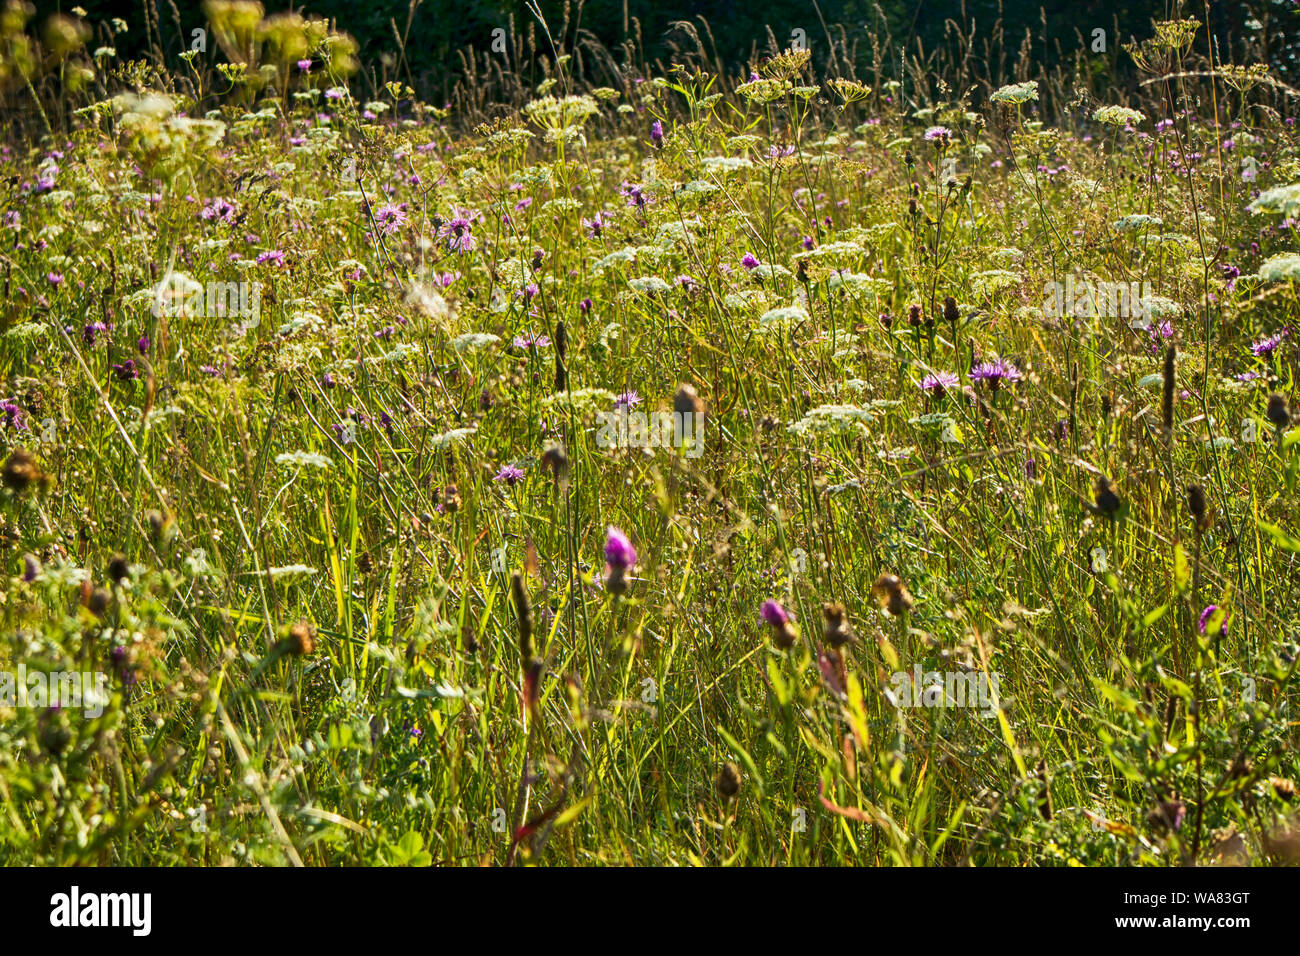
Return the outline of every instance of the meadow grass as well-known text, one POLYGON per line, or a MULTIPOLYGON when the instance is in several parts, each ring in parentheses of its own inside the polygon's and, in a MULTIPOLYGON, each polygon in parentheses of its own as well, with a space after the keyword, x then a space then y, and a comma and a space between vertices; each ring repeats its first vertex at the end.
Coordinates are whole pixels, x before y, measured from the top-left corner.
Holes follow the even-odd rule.
POLYGON ((4 313, 0 325, 4 671, 107 673, 102 715, 66 699, 0 700, 0 860, 44 864, 1171 865, 1300 861, 1295 807, 1300 431, 1294 424, 1300 197, 1294 96, 1263 73, 1216 63, 1191 24, 1166 24, 1132 54, 1149 79, 1140 100, 1080 90, 1047 116, 1034 79, 994 88, 820 75, 801 50, 764 58, 749 77, 722 77, 697 65, 594 84, 553 56, 515 101, 477 114, 421 104, 399 80, 359 95, 348 38, 312 20, 241 21, 251 4, 211 4, 221 65, 114 63, 70 19, 58 103, 10 69, 6 95, 43 113, 3 154, 4 313))

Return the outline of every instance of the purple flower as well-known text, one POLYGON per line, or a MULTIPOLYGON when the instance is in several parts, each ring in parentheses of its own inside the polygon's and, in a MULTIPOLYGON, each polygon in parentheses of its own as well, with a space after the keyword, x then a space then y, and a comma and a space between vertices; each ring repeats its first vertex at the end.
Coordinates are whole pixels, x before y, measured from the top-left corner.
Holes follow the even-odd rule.
POLYGON ((615 408, 624 407, 630 410, 641 403, 642 399, 636 391, 626 391, 616 396, 613 403, 615 408))
POLYGON ((950 372, 942 371, 940 372, 927 374, 923 379, 919 387, 930 394, 935 399, 942 399, 948 390, 956 388, 960 382, 957 375, 950 372))
POLYGON ((200 218, 209 221, 218 221, 230 225, 234 224, 238 209, 237 205, 231 201, 220 197, 216 197, 206 201, 199 213, 200 218))
POLYGON ((525 474, 523 470, 512 464, 506 464, 501 467, 499 471, 494 477, 494 481, 503 482, 512 486, 525 479, 525 474))
POLYGON ((551 344, 551 340, 546 335, 536 335, 531 332, 525 332, 524 334, 515 336, 512 343, 515 348, 520 349, 538 349, 546 347, 551 344))
MULTIPOLYGON (((1199 632, 1204 636, 1210 619, 1216 612, 1220 610, 1220 606, 1216 605, 1208 605, 1202 612, 1198 621, 1198 626, 1199 632)), ((1221 627, 1221 632, 1226 634, 1231 616, 1231 612, 1228 612, 1224 618, 1221 627)))
POLYGON ((24 414, 21 408, 17 405, 11 402, 6 401, 0 404, 0 410, 3 414, 5 426, 9 428, 26 430, 26 426, 23 420, 24 414))
POLYGON ((789 623, 789 615, 786 609, 779 603, 770 599, 764 602, 760 609, 760 615, 765 622, 773 627, 779 628, 789 623))
POLYGON ((64 277, 61 273, 51 272, 47 274, 47 281, 53 286, 57 288, 59 286, 64 282, 64 277))
POLYGON ((1279 332, 1261 339, 1252 344, 1251 349, 1255 357, 1270 358, 1290 333, 1289 328, 1284 328, 1279 332))
POLYGON ((582 224, 591 238, 599 238, 604 230, 610 225, 611 216, 608 212, 602 211, 597 211, 591 219, 583 219, 582 224))
POLYGON ((625 571, 635 566, 638 556, 635 548, 627 536, 617 527, 609 526, 604 551, 605 560, 609 568, 621 571, 625 571))
POLYGON ((85 325, 83 329, 83 341, 88 346, 94 346, 99 332, 107 331, 107 325, 99 320, 85 325))
POLYGON ((748 270, 753 270, 759 266, 759 261, 752 253, 748 252, 742 257, 741 264, 748 270))
POLYGON ((652 142, 656 147, 661 146, 664 138, 663 129, 661 121, 656 120, 652 123, 650 133, 652 142))
POLYGON ((309 73, 312 63, 311 59, 301 59, 296 62, 297 69, 304 73, 309 73))
POLYGON ((981 362, 970 369, 969 376, 973 383, 985 383, 991 391, 996 391, 1004 384, 1011 384, 1021 380, 1022 374, 1014 364, 1002 359, 995 359, 991 361, 981 362))
POLYGON ((285 259, 285 254, 279 250, 269 250, 261 253, 255 258, 258 265, 270 262, 277 266, 283 266, 285 259))
POLYGON ((472 233, 472 222, 477 218, 477 214, 462 210, 458 210, 456 214, 439 229, 439 236, 447 241, 449 251, 463 253, 472 252, 476 246, 476 241, 472 233))
POLYGON ((112 369, 118 380, 123 382, 138 379, 139 373, 134 360, 128 359, 120 364, 113 364, 112 369))
POLYGON ((374 214, 376 223, 385 236, 391 235, 399 230, 407 221, 407 216, 403 205, 385 204, 377 209, 374 214))
POLYGON ((625 198, 628 206, 640 209, 650 203, 649 197, 645 194, 643 185, 635 184, 624 182, 621 187, 621 193, 625 198))
POLYGON ((952 134, 950 129, 940 126, 935 126, 927 129, 924 135, 925 140, 930 141, 938 141, 951 138, 952 134))

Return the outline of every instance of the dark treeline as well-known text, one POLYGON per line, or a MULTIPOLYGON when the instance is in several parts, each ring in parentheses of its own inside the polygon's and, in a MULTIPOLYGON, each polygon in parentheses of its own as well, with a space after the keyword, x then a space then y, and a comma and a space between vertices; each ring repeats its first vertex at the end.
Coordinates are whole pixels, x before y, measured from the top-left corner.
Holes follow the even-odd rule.
MULTIPOLYGON (((526 4, 504 0, 362 0, 313 0, 305 4, 264 0, 267 13, 291 9, 332 19, 360 43, 360 58, 375 78, 401 78, 432 99, 449 91, 466 71, 467 58, 486 65, 495 56, 505 69, 521 70, 534 55, 551 58, 551 40, 562 53, 585 49, 610 51, 605 64, 633 73, 693 56, 712 69, 735 73, 772 51, 807 42, 819 68, 867 75, 881 58, 884 76, 897 76, 899 53, 925 58, 948 49, 993 60, 1006 79, 1037 75, 1087 53, 1087 69, 1123 86, 1131 64, 1119 53, 1122 43, 1151 36, 1153 21, 1183 16, 1207 21, 1223 61, 1268 63, 1283 82, 1295 83, 1300 32, 1291 0, 1130 0, 1068 0, 1041 4, 1032 0, 820 0, 793 4, 787 0, 537 0, 551 38, 526 4)), ((190 48, 192 31, 204 27, 203 5, 183 0, 81 0, 91 22, 118 17, 130 24, 129 32, 114 39, 120 57, 142 57, 152 48, 178 54, 190 48)), ((71 10, 72 3, 37 2, 38 15, 71 10)), ((209 44, 208 57, 220 56, 209 44)))

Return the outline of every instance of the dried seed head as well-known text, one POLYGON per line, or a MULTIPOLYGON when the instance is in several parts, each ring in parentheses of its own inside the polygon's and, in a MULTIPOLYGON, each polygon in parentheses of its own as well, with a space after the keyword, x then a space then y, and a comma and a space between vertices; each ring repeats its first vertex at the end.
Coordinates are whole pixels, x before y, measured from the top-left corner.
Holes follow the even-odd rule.
POLYGON ((822 604, 822 610, 825 621, 824 628, 824 637, 827 643, 837 648, 853 641, 855 636, 851 627, 845 619, 845 608, 839 602, 831 602, 822 604))
POLYGON ((898 616, 911 609, 914 603, 912 596, 899 577, 892 574, 882 573, 878 578, 873 586, 873 592, 876 596, 882 608, 886 609, 892 616, 898 616))
POLYGON ((101 587, 93 590, 90 595, 87 601, 87 607, 97 618, 103 618, 111 601, 112 595, 107 589, 101 587))
POLYGON ((1269 421, 1276 427, 1280 429, 1286 427, 1290 421, 1290 413, 1287 398, 1278 392, 1269 395, 1266 414, 1269 421))
POLYGON ((955 297, 949 296, 945 298, 943 305, 943 318, 951 324, 955 324, 959 320, 960 314, 955 297))
POLYGON ((286 649, 295 656, 305 656, 314 653, 316 646, 316 629, 305 619, 297 622, 290 627, 286 641, 286 649))
POLYGON ((553 443, 544 450, 541 461, 550 468, 556 480, 562 487, 567 485, 569 473, 569 461, 564 446, 558 443, 553 443))
POLYGON ((45 484, 49 480, 32 455, 23 448, 19 447, 13 450, 0 473, 0 482, 16 494, 22 494, 35 485, 45 484))
POLYGON ((733 762, 725 762, 718 771, 714 782, 717 793, 725 799, 730 800, 739 792, 742 780, 741 772, 738 766, 733 762))
POLYGON ((697 416, 703 413, 703 404, 700 399, 695 388, 690 383, 683 383, 678 387, 673 400, 673 409, 675 413, 683 415, 689 414, 697 416))

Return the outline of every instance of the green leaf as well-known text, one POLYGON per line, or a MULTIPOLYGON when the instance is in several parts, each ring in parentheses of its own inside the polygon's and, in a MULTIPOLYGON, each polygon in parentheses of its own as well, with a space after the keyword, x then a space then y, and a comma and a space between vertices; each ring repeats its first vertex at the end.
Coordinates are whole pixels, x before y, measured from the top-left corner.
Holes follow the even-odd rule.
POLYGON ((1272 538, 1279 547, 1289 551, 1300 552, 1300 539, 1290 534, 1277 525, 1272 524, 1262 521, 1257 521, 1258 527, 1272 538))

